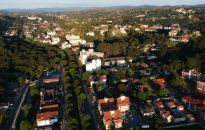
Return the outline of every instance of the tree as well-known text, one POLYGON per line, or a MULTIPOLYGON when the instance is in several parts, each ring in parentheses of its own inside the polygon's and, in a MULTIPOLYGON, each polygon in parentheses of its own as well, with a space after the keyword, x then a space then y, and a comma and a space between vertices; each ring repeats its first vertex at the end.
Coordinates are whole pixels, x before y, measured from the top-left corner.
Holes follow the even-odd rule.
POLYGON ((18 81, 20 85, 23 85, 25 83, 25 79, 22 77, 18 77, 18 81))
POLYGON ((168 89, 164 88, 165 89, 162 89, 158 91, 158 95, 162 97, 167 95, 169 93, 168 89))
POLYGON ((120 92, 125 94, 126 92, 127 94, 127 86, 122 83, 121 82, 118 86, 118 88, 120 92))
POLYGON ((66 126, 68 128, 72 130, 79 130, 79 124, 77 120, 73 118, 69 120, 66 126))
POLYGON ((185 87, 186 84, 184 80, 178 75, 175 75, 177 76, 173 76, 175 77, 171 79, 170 82, 171 86, 176 87, 185 87))
POLYGON ((84 130, 92 130, 93 129, 92 124, 92 120, 90 115, 86 114, 87 115, 83 115, 81 118, 81 123, 84 130))
POLYGON ((29 118, 31 114, 32 106, 31 104, 25 104, 22 108, 22 109, 24 112, 25 118, 29 118))
POLYGON ((89 77, 91 73, 89 72, 84 72, 82 76, 84 81, 85 81, 89 80, 89 77))
POLYGON ((146 93, 142 92, 137 95, 137 96, 140 101, 145 101, 146 99, 146 93))
POLYGON ((26 120, 22 121, 21 120, 20 126, 20 130, 32 130, 32 126, 30 122, 26 120))
POLYGON ((30 91, 31 99, 34 101, 38 101, 38 100, 40 97, 40 93, 38 88, 35 84, 34 86, 31 86, 30 91))

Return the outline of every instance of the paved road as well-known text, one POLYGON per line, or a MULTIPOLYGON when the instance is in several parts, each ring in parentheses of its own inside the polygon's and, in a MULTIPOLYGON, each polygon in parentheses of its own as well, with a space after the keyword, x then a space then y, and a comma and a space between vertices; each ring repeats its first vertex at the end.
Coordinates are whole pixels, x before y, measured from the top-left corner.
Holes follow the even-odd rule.
POLYGON ((16 128, 16 123, 18 119, 19 115, 21 111, 22 106, 26 98, 29 91, 29 85, 28 87, 24 87, 26 88, 20 103, 14 117, 11 128, 13 130, 17 129, 16 128))
POLYGON ((15 118, 16 118, 17 110, 18 112, 20 104, 22 104, 22 99, 24 98, 22 98, 25 93, 26 93, 26 88, 28 87, 22 86, 23 87, 19 88, 18 93, 18 95, 15 103, 13 108, 10 110, 8 110, 8 119, 7 123, 4 128, 4 130, 10 130, 15 118))

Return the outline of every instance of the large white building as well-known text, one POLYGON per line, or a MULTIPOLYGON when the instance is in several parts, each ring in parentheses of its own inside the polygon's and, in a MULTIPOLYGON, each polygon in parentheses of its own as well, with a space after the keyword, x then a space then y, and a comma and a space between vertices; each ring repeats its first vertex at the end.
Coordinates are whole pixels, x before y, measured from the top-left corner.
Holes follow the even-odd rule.
POLYGON ((86 42, 86 41, 81 39, 80 36, 76 35, 66 35, 66 40, 70 41, 68 42, 71 43, 72 46, 78 46, 82 44, 85 44, 86 42))
POLYGON ((87 61, 88 57, 93 56, 100 58, 103 58, 104 57, 104 53, 100 52, 96 52, 92 49, 87 50, 87 51, 83 49, 84 50, 80 51, 80 55, 79 59, 83 65, 85 65, 87 61))
POLYGON ((101 60, 102 59, 94 59, 90 62, 87 62, 86 65, 86 71, 94 71, 102 69, 101 68, 101 63, 102 65, 101 60))

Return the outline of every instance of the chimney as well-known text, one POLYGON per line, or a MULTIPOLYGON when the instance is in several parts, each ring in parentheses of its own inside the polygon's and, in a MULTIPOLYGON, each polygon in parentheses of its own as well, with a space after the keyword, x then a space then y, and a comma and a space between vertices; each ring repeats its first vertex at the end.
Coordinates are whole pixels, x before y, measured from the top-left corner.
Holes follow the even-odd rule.
POLYGON ((115 111, 111 111, 111 115, 114 115, 115 113, 115 111))
POLYGON ((122 94, 120 97, 121 100, 124 100, 125 98, 124 94, 123 96, 122 94))
POLYGON ((104 99, 106 103, 108 100, 109 99, 105 97, 104 99))

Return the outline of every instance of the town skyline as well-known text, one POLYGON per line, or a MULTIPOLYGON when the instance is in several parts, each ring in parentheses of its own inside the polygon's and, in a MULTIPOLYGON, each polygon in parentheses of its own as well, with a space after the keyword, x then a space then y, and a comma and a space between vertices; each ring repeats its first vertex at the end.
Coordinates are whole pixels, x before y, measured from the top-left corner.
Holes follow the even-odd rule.
POLYGON ((131 0, 124 1, 122 0, 118 0, 100 1, 100 2, 96 0, 87 0, 86 2, 82 0, 75 0, 77 1, 69 0, 57 0, 59 1, 53 0, 46 0, 42 1, 38 0, 20 0, 22 1, 14 0, 2 0, 0 5, 0 9, 13 9, 11 8, 20 9, 27 9, 46 8, 60 8, 79 7, 102 7, 121 6, 133 6, 152 5, 160 6, 169 5, 173 6, 178 5, 192 5, 205 4, 205 1, 201 0, 186 0, 176 1, 178 0, 171 1, 153 0, 152 1, 148 0, 141 1, 131 0))

